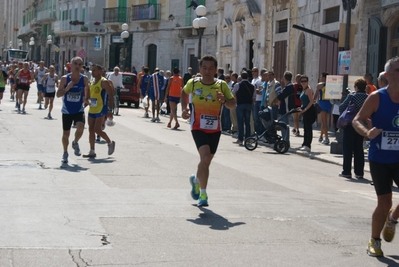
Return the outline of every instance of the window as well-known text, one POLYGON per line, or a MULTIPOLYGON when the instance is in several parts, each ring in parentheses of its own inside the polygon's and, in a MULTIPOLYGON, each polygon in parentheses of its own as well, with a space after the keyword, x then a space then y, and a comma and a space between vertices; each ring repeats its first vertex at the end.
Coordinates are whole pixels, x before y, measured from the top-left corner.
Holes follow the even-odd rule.
POLYGON ((288 31, 288 19, 284 19, 284 20, 277 21, 276 33, 283 33, 288 31))
POLYGON ((82 21, 85 21, 85 8, 82 8, 82 9, 81 13, 82 11, 81 18, 82 16, 82 21))
POLYGON ((340 21, 339 20, 340 10, 340 6, 335 6, 337 7, 328 8, 330 9, 325 9, 324 14, 324 24, 328 24, 336 22, 340 21))

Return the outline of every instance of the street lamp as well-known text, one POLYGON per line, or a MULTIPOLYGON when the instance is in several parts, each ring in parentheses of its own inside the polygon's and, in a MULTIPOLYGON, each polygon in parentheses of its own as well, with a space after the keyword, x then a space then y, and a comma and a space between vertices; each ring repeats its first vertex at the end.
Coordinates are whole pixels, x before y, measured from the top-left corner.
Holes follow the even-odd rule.
POLYGON ((31 54, 30 58, 32 62, 33 60, 33 55, 35 42, 34 41, 34 37, 31 37, 30 40, 29 45, 31 48, 31 54))
POLYGON ((47 62, 47 67, 49 67, 51 62, 50 59, 51 51, 52 39, 52 35, 48 35, 47 38, 48 51, 47 62))
POLYGON ((193 20, 193 27, 197 30, 199 38, 198 49, 198 60, 200 60, 201 56, 202 41, 202 37, 205 29, 208 25, 209 21, 208 20, 205 16, 207 12, 206 7, 202 5, 199 5, 196 9, 195 11, 197 16, 198 17, 193 20))
POLYGON ((123 40, 124 44, 123 63, 123 69, 127 68, 126 67, 126 60, 127 54, 128 54, 126 50, 127 50, 127 46, 129 35, 130 35, 128 29, 129 29, 129 25, 127 23, 123 23, 121 27, 122 29, 121 37, 123 40))

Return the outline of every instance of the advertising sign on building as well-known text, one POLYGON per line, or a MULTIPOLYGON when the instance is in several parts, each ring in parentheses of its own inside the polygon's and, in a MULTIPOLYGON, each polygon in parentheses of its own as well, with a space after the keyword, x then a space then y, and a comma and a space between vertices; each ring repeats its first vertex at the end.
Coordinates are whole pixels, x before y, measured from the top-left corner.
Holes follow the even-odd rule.
POLYGON ((101 36, 95 36, 94 39, 94 50, 96 51, 101 50, 101 36))
POLYGON ((341 75, 347 75, 350 73, 351 57, 351 51, 340 51, 338 55, 338 74, 341 75))
POLYGON ((114 35, 116 36, 112 36, 112 43, 124 43, 124 41, 121 37, 120 35, 114 35))

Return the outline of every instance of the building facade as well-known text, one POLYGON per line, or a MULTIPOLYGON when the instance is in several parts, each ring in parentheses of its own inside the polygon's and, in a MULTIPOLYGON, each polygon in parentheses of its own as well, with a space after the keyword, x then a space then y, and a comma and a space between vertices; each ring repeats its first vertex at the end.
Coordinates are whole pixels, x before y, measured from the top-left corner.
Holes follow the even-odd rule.
POLYGON ((322 71, 337 74, 338 52, 343 49, 344 32, 348 14, 343 7, 343 3, 353 4, 353 10, 350 6, 351 22, 353 31, 351 75, 363 75, 369 71, 376 78, 388 58, 399 55, 399 43, 399 0, 372 0, 368 1, 338 0, 219 0, 212 1, 200 0, 67 0, 25 0, 21 1, 1 0, 3 19, 2 36, 0 40, 3 49, 20 47, 32 51, 31 56, 32 60, 48 60, 59 62, 61 66, 76 55, 84 56, 84 61, 102 64, 110 69, 117 65, 124 69, 146 65, 152 70, 157 67, 167 70, 176 66, 184 71, 191 66, 195 72, 198 68, 198 57, 205 54, 214 54, 217 58, 221 68, 238 72, 243 68, 259 67, 273 70, 279 80, 286 70, 307 74, 314 87, 322 71), (193 28, 192 22, 196 15, 193 4, 205 4, 209 23, 202 36, 200 50, 198 31, 193 28), (122 26, 125 22, 128 26, 129 35, 127 39, 121 38, 122 26), (49 34, 52 39, 51 45, 47 43, 49 34), (319 35, 331 36, 330 40, 319 35), (34 45, 29 45, 32 37, 34 41, 34 45))

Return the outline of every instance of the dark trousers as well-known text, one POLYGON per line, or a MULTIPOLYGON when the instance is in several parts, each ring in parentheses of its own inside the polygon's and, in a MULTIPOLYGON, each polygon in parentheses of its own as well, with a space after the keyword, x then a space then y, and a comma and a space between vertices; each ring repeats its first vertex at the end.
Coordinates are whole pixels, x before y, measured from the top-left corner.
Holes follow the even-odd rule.
POLYGON ((351 175, 352 163, 352 153, 354 158, 354 169, 355 175, 362 176, 364 175, 364 161, 363 140, 363 136, 359 135, 351 125, 348 125, 343 131, 343 175, 351 175))
POLYGON ((304 136, 304 140, 302 146, 306 146, 310 148, 311 148, 311 146, 313 135, 313 131, 312 126, 314 122, 314 114, 311 114, 315 112, 313 111, 315 110, 309 109, 307 111, 303 113, 303 118, 304 136))
POLYGON ((263 126, 263 125, 259 116, 260 107, 261 105, 261 101, 257 101, 254 103, 253 110, 253 116, 255 132, 259 134, 264 133, 262 132, 266 129, 263 126))
POLYGON ((238 129, 238 140, 243 142, 246 137, 247 139, 251 134, 250 117, 252 108, 252 104, 238 104, 236 108, 237 119, 238 129), (244 123, 245 125, 245 138, 244 137, 244 123))
POLYGON ((224 106, 222 108, 222 131, 226 131, 231 130, 231 125, 230 110, 224 106))

